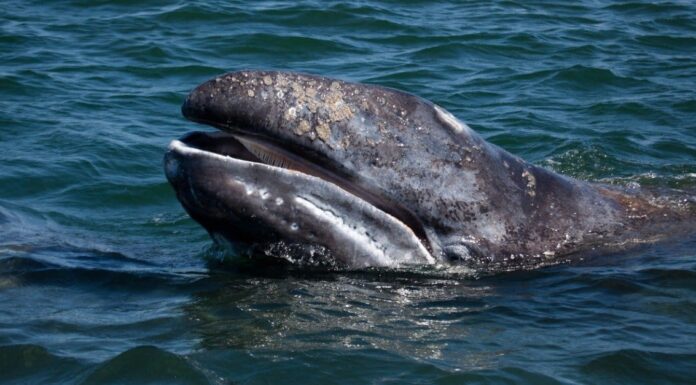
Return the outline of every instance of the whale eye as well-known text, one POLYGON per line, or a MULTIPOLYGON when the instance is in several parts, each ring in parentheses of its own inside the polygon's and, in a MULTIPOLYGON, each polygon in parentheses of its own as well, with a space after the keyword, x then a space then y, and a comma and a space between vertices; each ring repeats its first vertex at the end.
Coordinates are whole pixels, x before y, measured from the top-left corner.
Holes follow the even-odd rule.
POLYGON ((462 263, 468 263, 482 260, 486 258, 486 254, 475 243, 469 242, 458 242, 453 244, 445 245, 442 250, 446 259, 451 262, 462 263))

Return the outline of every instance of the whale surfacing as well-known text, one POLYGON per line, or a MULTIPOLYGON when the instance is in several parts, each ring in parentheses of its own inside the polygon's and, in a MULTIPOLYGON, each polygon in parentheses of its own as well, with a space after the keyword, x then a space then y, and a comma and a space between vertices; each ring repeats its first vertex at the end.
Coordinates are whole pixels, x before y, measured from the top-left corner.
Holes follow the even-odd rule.
POLYGON ((439 106, 411 94, 379 86, 354 83, 306 74, 264 71, 242 71, 223 74, 195 88, 183 103, 182 112, 187 119, 219 128, 219 132, 193 132, 171 143, 165 157, 165 173, 185 210, 219 242, 230 244, 240 253, 270 255, 302 263, 358 268, 375 266, 398 267, 413 265, 456 263, 484 269, 512 269, 561 262, 575 255, 612 251, 695 230, 693 198, 660 199, 647 192, 627 190, 575 180, 531 164, 487 142, 464 123, 439 106))

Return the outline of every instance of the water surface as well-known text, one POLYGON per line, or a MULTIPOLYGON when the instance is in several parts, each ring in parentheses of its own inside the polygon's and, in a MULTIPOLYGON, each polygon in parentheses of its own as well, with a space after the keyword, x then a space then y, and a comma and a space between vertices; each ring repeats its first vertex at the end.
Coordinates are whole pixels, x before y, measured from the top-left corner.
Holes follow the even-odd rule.
POLYGON ((152 2, 120 1, 9 1, 0 10, 0 383, 21 384, 183 383, 187 384, 288 383, 682 384, 693 382, 696 364, 696 237, 686 238, 637 250, 531 271, 473 277, 455 270, 402 272, 307 272, 279 267, 267 268, 240 261, 214 262, 220 254, 203 230, 185 215, 164 178, 161 161, 168 142, 195 127, 180 116, 179 107, 190 88, 225 71, 253 68, 301 71, 405 89, 444 106, 492 142, 532 162, 584 180, 696 189, 696 6, 692 2, 592 1, 446 1, 152 2))

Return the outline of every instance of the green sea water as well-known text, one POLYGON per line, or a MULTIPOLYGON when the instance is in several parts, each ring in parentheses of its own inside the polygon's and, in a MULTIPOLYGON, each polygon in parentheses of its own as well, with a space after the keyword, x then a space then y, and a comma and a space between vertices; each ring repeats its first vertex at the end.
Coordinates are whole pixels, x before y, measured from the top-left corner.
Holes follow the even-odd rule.
POLYGON ((179 108, 188 91, 203 81, 227 71, 252 68, 299 71, 403 89, 439 103, 492 142, 532 162, 581 179, 628 185, 638 184, 696 191, 696 3, 685 1, 582 0, 578 1, 249 1, 6 1, 0 7, 0 383, 5 384, 431 384, 696 384, 696 238, 688 237, 625 252, 537 270, 491 275, 466 275, 454 269, 418 271, 311 272, 280 266, 261 266, 234 258, 214 246, 205 231, 185 215, 163 175, 162 157, 169 141, 199 127, 181 118, 179 108))

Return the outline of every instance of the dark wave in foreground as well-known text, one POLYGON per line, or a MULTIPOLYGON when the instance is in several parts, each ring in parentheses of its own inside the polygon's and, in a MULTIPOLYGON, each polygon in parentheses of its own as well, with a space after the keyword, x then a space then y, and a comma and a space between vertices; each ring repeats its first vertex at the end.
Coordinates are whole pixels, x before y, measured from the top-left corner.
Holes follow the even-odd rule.
POLYGON ((207 379, 204 373, 193 366, 185 358, 151 346, 142 346, 133 348, 99 364, 90 364, 52 354, 42 347, 35 345, 11 345, 0 347, 0 381, 9 384, 52 384, 56 383, 88 385, 86 384, 211 384, 215 383, 207 379))
POLYGON ((273 357, 262 354, 254 356, 231 352, 218 351, 204 356, 194 354, 186 356, 176 355, 152 346, 135 347, 101 363, 90 364, 52 354, 37 345, 0 346, 0 380, 5 384, 49 384, 58 383, 82 385, 101 384, 200 384, 239 383, 251 384, 284 383, 323 384, 329 382, 342 382, 340 378, 350 378, 349 383, 384 382, 453 384, 457 383, 550 384, 563 384, 572 381, 606 383, 641 383, 645 384, 690 383, 696 366, 696 354, 674 354, 630 349, 610 352, 582 358, 585 363, 577 366, 582 378, 556 376, 517 367, 504 367, 495 370, 485 369, 463 373, 444 369, 425 362, 417 362, 379 350, 337 351, 304 351, 278 365, 273 364, 273 357), (337 367, 332 381, 314 367, 337 367), (213 367, 219 370, 214 374, 200 367, 213 367), (380 377, 384 372, 399 373, 380 377))

